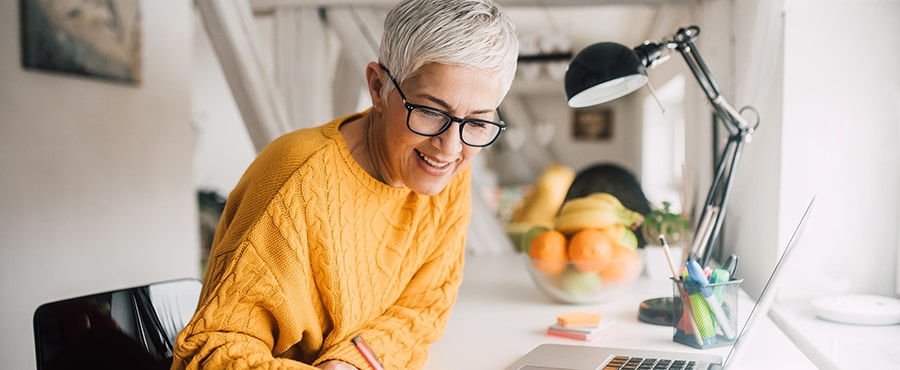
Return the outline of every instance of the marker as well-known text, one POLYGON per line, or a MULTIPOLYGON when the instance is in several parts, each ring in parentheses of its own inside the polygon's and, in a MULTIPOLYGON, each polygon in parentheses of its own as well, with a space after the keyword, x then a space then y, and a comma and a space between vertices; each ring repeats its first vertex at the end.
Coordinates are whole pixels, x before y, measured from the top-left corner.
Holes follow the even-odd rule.
POLYGON ((731 327, 729 319, 723 310, 721 303, 709 286, 709 282, 699 264, 696 260, 691 259, 686 265, 690 278, 700 286, 700 293, 703 297, 711 311, 715 315, 722 330, 728 339, 734 339, 736 336, 734 331, 731 327))
MULTIPOLYGON (((714 284, 725 283, 730 281, 730 275, 729 271, 723 268, 716 268, 718 269, 713 269, 710 275, 710 282, 714 284)), ((716 297, 721 300, 725 298, 723 298, 725 287, 724 285, 717 285, 714 289, 716 297)), ((725 303, 723 300, 723 304, 725 303)))
POLYGON ((691 313, 696 321, 697 327, 701 340, 703 346, 708 346, 716 343, 716 337, 715 322, 708 308, 709 304, 700 293, 689 293, 688 300, 691 313))
POLYGON ((731 254, 727 259, 723 265, 722 268, 728 271, 729 275, 729 276, 733 277, 739 260, 737 255, 731 254))

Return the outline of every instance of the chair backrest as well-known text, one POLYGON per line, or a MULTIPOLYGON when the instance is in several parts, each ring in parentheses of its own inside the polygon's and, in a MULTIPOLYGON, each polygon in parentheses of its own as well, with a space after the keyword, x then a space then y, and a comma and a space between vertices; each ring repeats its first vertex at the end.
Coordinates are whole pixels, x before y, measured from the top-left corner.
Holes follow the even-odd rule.
POLYGON ((36 309, 33 318, 37 370, 76 369, 168 369, 171 363, 173 344, 178 333, 187 323, 194 314, 202 285, 201 280, 189 278, 154 283, 147 285, 82 296, 43 304, 36 309))

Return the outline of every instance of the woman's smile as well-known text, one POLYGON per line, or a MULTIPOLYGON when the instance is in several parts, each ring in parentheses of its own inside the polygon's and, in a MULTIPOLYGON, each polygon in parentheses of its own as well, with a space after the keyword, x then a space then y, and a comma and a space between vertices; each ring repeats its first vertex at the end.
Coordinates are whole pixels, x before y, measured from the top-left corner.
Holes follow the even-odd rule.
POLYGON ((443 162, 431 157, 427 156, 420 151, 416 150, 416 152, 421 159, 428 165, 438 169, 442 169, 447 167, 452 163, 448 162, 443 162))

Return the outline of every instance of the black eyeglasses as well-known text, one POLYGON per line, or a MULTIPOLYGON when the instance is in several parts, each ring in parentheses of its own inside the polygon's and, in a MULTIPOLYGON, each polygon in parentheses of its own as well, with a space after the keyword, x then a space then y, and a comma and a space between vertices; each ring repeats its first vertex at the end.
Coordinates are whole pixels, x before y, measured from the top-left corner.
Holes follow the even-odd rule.
POLYGON ((408 112, 407 119, 407 126, 410 131, 423 136, 431 137, 440 135, 452 126, 452 122, 459 122, 460 136, 463 143, 473 147, 484 147, 493 143, 506 128, 499 110, 497 110, 498 122, 480 119, 458 118, 442 110, 422 105, 412 104, 407 100, 398 83, 384 65, 380 65, 395 86, 408 112))

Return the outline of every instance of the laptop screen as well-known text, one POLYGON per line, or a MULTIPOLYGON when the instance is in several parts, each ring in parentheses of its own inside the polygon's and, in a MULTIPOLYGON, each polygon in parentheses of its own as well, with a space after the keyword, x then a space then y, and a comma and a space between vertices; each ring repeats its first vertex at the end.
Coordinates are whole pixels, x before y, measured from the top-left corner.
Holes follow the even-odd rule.
POLYGON ((120 368, 139 369, 168 369, 171 362, 173 344, 178 333, 194 314, 202 283, 196 279, 181 279, 95 294, 43 304, 36 309, 33 320, 37 370, 74 369, 116 369, 120 368))
POLYGON ((785 249, 782 253, 760 294, 759 298, 750 313, 748 318, 737 337, 731 349, 723 362, 723 367, 727 367, 729 363, 732 363, 745 336, 749 328, 757 322, 759 317, 767 314, 773 303, 775 298, 775 292, 778 282, 780 273, 787 262, 796 245, 799 240, 805 225, 813 208, 815 201, 815 196, 810 201, 800 220, 794 230, 785 249))

